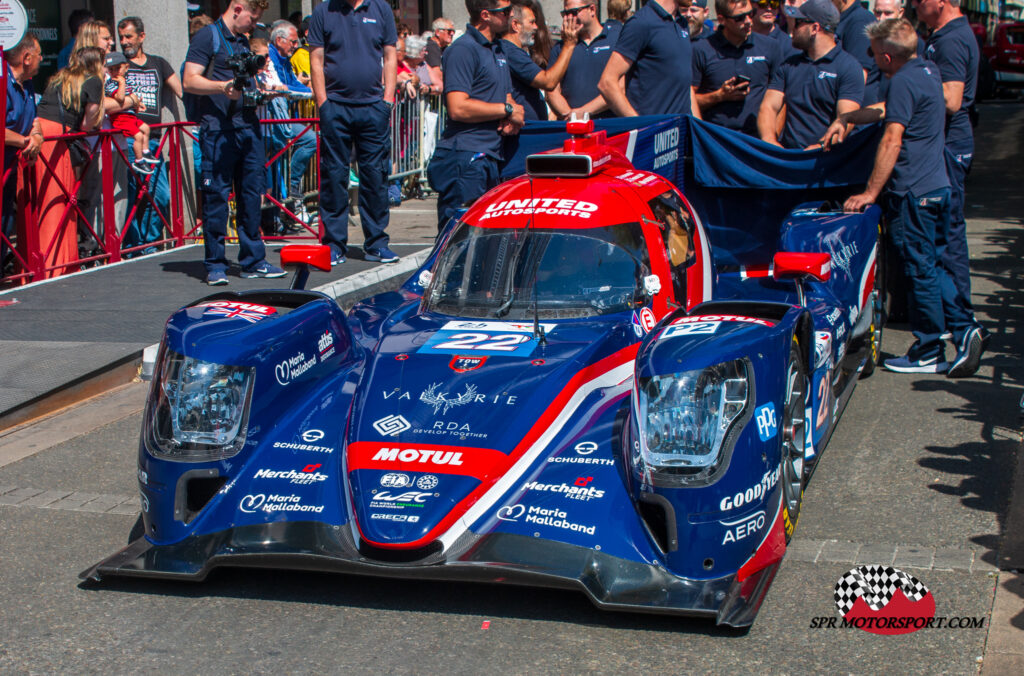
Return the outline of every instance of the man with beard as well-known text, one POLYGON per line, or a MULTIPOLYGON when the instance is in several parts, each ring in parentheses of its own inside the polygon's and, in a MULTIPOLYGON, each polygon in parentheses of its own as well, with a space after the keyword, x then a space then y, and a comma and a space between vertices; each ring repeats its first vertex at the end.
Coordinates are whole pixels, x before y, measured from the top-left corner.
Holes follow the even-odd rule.
POLYGON ((716 0, 715 5, 720 27, 711 37, 694 44, 693 69, 693 93, 704 120, 756 136, 758 112, 769 79, 780 62, 779 44, 768 37, 752 32, 752 8, 749 0, 716 0))
POLYGON ((438 194, 437 209, 439 234, 459 208, 474 201, 499 182, 498 164, 502 158, 502 136, 518 134, 524 123, 525 110, 513 100, 510 72, 501 37, 509 31, 510 0, 465 0, 470 21, 464 34, 445 50, 442 61, 447 122, 428 167, 427 174, 430 185, 438 194))
MULTIPOLYGON (((154 169, 153 177, 149 179, 148 189, 159 210, 166 214, 170 201, 170 191, 163 157, 158 152, 161 136, 161 129, 152 127, 162 122, 162 111, 165 106, 173 109, 175 98, 181 98, 183 91, 179 76, 171 65, 162 57, 146 53, 144 46, 146 34, 142 20, 137 17, 125 17, 118 22, 117 30, 122 51, 128 62, 128 71, 125 77, 126 83, 134 93, 141 96, 145 109, 136 113, 140 120, 151 127, 149 152, 162 161, 154 169)), ((160 216, 147 200, 143 200, 125 235, 123 247, 127 248, 161 239, 163 226, 160 216)), ((135 184, 138 179, 133 172, 128 172, 129 199, 133 199, 137 192, 135 184)), ((142 253, 153 252, 147 248, 142 253)))
POLYGON ((763 141, 786 148, 814 149, 820 146, 820 138, 838 115, 860 108, 864 90, 863 72, 858 62, 835 43, 834 32, 838 23, 838 11, 830 0, 808 0, 798 7, 786 6, 785 11, 794 21, 793 44, 800 52, 789 57, 775 70, 759 110, 757 127, 763 141), (787 108, 781 141, 777 133, 777 120, 784 104, 787 108))
MULTIPOLYGON (((580 117, 587 112, 591 117, 611 117, 606 101, 598 89, 598 82, 611 54, 622 26, 618 21, 612 20, 603 25, 599 22, 597 0, 564 0, 562 17, 573 19, 578 30, 577 39, 581 44, 576 47, 562 81, 548 96, 549 107, 561 117, 569 117, 573 111, 580 117)), ((560 54, 563 46, 559 43, 552 48, 551 58, 555 60, 560 54)))
MULTIPOLYGON (((918 18, 932 31, 926 42, 925 58, 934 62, 939 68, 946 111, 945 165, 951 184, 950 219, 948 229, 937 234, 940 263, 952 273, 960 300, 972 311, 968 244, 966 237, 966 225, 963 211, 965 182, 971 166, 974 148, 973 131, 969 111, 973 107, 977 90, 980 53, 970 25, 960 9, 960 0, 914 0, 918 18)), ((988 335, 979 325, 976 331, 968 333, 964 340, 957 344, 958 358, 950 368, 949 375, 953 377, 971 375, 976 371, 988 335), (961 355, 968 355, 969 359, 958 367, 961 355)))
POLYGON ((714 30, 705 23, 709 13, 707 0, 694 0, 687 10, 687 17, 691 42, 696 42, 707 38, 714 34, 714 30))
POLYGON ((614 112, 623 117, 642 115, 673 114, 692 114, 699 119, 700 113, 691 95, 692 69, 692 45, 689 38, 689 27, 685 13, 692 0, 650 0, 624 27, 599 82, 598 88, 614 112))
POLYGON ((562 46, 557 58, 547 70, 542 70, 531 58, 528 50, 534 43, 537 26, 534 12, 525 0, 513 0, 510 21, 510 29, 503 39, 508 43, 502 46, 507 57, 512 80, 512 93, 514 101, 525 108, 525 120, 548 120, 547 107, 540 90, 551 91, 558 85, 564 76, 577 42, 578 26, 574 16, 563 15, 562 46))

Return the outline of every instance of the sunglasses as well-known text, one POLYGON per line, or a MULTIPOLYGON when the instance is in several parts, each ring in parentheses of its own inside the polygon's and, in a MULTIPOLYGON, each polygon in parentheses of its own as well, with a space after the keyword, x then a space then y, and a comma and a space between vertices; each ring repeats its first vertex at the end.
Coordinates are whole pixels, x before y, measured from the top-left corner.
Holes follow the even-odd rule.
POLYGON ((511 4, 504 7, 499 7, 491 8, 484 10, 492 14, 496 14, 507 13, 511 11, 512 7, 511 4))
POLYGON ((579 7, 560 11, 560 15, 563 17, 571 16, 576 18, 580 12, 585 9, 592 7, 590 4, 579 7))
POLYGON ((722 17, 738 23, 741 23, 748 19, 752 18, 754 15, 754 9, 744 13, 731 15, 724 15, 722 17))
POLYGON ((756 4, 758 8, 765 9, 779 9, 781 6, 781 0, 759 0, 756 4))

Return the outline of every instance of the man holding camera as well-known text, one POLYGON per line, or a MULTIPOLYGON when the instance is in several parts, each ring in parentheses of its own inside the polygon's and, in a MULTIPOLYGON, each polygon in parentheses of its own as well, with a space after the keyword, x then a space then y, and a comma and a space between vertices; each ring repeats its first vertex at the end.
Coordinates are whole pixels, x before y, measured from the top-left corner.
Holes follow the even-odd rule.
POLYGON ((354 145, 359 177, 359 213, 364 236, 364 260, 391 264, 400 258, 388 247, 389 212, 387 182, 390 171, 391 119, 397 79, 397 34, 392 8, 383 0, 335 0, 318 5, 311 16, 307 38, 310 47, 311 83, 321 122, 320 213, 325 232, 323 242, 332 248, 332 264, 344 263, 347 250, 349 198, 348 193, 351 149, 354 145))
POLYGON ((252 54, 245 34, 253 29, 268 4, 268 0, 232 0, 219 20, 195 33, 187 53, 183 81, 185 91, 197 96, 202 154, 201 189, 203 193, 203 222, 207 283, 212 286, 228 284, 226 273, 228 266, 224 243, 229 215, 228 196, 234 190, 236 202, 236 224, 239 240, 239 261, 242 278, 274 278, 284 276, 285 272, 265 260, 265 248, 260 235, 261 202, 265 187, 264 171, 265 153, 255 101, 256 85, 252 76, 263 66, 259 58, 252 54))

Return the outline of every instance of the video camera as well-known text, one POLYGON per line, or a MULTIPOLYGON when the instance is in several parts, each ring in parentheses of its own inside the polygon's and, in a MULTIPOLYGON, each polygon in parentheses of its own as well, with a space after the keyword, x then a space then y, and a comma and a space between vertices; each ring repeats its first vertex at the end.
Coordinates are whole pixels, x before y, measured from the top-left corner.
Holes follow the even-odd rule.
POLYGON ((264 102, 264 96, 258 90, 246 89, 252 78, 258 74, 265 66, 268 57, 250 52, 243 52, 232 55, 227 61, 227 65, 232 69, 234 75, 233 88, 242 93, 243 107, 248 108, 255 107, 264 102))

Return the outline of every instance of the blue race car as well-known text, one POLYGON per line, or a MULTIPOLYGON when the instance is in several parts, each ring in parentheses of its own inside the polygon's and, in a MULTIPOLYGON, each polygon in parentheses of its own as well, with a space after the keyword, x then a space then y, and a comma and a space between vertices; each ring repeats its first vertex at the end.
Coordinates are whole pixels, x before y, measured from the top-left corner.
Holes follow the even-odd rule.
MULTIPOLYGON (((165 328, 141 432, 138 472, 143 512, 137 540, 82 574, 85 579, 126 576, 202 580, 216 566, 293 568, 409 578, 487 581, 582 590, 603 609, 707 616, 725 625, 748 626, 756 616, 798 520, 804 486, 860 375, 878 362, 882 315, 875 278, 879 212, 836 214, 825 204, 804 204, 780 228, 777 253, 761 265, 717 266, 703 223, 679 190, 661 175, 633 168, 622 141, 574 121, 563 149, 527 157, 526 174, 488 192, 444 232, 429 260, 400 290, 368 298, 346 314, 328 296, 299 289, 215 294, 174 312, 165 328)), ((330 267, 326 247, 286 247, 283 263, 330 267)))

